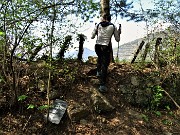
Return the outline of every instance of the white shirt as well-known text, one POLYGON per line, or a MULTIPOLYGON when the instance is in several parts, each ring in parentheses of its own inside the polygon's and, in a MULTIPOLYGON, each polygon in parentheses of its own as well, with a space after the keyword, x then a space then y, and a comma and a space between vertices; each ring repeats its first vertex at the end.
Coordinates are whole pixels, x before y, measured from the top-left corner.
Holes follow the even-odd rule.
POLYGON ((115 25, 109 22, 102 22, 97 25, 95 27, 92 33, 91 38, 92 39, 94 39, 97 34, 97 37, 96 44, 105 45, 107 45, 108 46, 111 40, 111 37, 114 35, 115 40, 118 42, 120 41, 120 37, 119 30, 116 30, 118 29, 114 26, 115 25))

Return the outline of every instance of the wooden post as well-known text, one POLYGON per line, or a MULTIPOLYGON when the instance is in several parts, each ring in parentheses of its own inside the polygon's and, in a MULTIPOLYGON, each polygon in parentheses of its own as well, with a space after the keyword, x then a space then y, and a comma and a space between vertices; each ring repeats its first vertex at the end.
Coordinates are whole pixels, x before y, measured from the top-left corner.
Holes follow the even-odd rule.
POLYGON ((154 59, 154 63, 159 67, 159 46, 161 43, 162 38, 157 38, 156 42, 155 47, 154 59))
POLYGON ((131 64, 134 63, 134 62, 136 59, 143 46, 145 42, 143 41, 142 41, 139 46, 139 47, 136 52, 133 59, 132 58, 131 64))
POLYGON ((145 48, 144 53, 142 57, 142 61, 146 61, 145 60, 147 56, 147 55, 150 45, 148 42, 145 46, 145 48))
POLYGON ((83 50, 83 46, 85 39, 83 35, 81 35, 83 34, 79 35, 79 49, 78 56, 78 60, 82 61, 83 50))

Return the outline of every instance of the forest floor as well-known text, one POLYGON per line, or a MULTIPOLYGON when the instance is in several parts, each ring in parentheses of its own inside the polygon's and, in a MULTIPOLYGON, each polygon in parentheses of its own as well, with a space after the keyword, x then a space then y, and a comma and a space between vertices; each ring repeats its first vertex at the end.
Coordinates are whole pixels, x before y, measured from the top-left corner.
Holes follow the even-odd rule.
MULTIPOLYGON (((51 122, 46 123, 43 117, 45 110, 39 110, 35 108, 31 109, 27 109, 27 105, 31 103, 35 105, 35 106, 47 104, 46 92, 37 90, 33 88, 33 90, 29 89, 25 91, 24 95, 28 95, 28 98, 24 101, 20 102, 18 107, 11 107, 11 99, 9 98, 12 92, 10 90, 8 93, 2 92, 0 95, 0 135, 180 135, 180 112, 176 108, 168 110, 162 108, 155 112, 147 110, 148 109, 142 107, 129 104, 124 98, 123 95, 117 92, 119 80, 125 80, 121 82, 125 86, 126 80, 130 79, 128 75, 130 73, 135 73, 135 75, 142 75, 137 73, 135 69, 129 64, 112 64, 109 66, 108 79, 108 92, 103 94, 108 100, 115 108, 113 111, 106 113, 97 113, 91 109, 88 116, 80 120, 75 122, 70 119, 66 112, 61 121, 58 125, 50 123, 51 122)), ((72 68, 75 73, 65 77, 71 77, 72 82, 68 82, 62 76, 58 76, 58 72, 52 83, 53 87, 57 89, 62 93, 61 97, 69 104, 73 101, 88 106, 92 106, 91 104, 89 90, 92 85, 98 88, 98 85, 92 83, 91 79, 93 78, 97 79, 95 75, 96 64, 72 62, 67 65, 72 68)), ((35 69, 33 66, 29 66, 28 73, 29 76, 36 71, 35 77, 31 76, 30 79, 32 81, 37 79, 38 74, 41 74, 40 68, 35 69)), ((58 70, 62 73, 62 65, 59 65, 58 70)), ((70 68, 66 68, 66 72, 71 72, 70 68)), ((150 73, 152 68, 147 68, 150 73)))

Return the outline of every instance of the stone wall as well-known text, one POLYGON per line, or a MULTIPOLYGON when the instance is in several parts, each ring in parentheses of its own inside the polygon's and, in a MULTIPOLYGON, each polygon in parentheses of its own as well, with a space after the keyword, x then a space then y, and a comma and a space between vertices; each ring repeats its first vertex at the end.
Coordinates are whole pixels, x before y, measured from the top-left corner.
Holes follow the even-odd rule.
POLYGON ((160 76, 158 76, 155 74, 151 73, 143 76, 133 75, 134 74, 131 75, 129 80, 125 80, 129 82, 127 82, 124 84, 119 85, 118 90, 121 94, 122 93, 127 102, 134 104, 145 106, 152 106, 153 103, 157 101, 154 101, 158 98, 160 98, 159 103, 164 105, 167 104, 173 104, 172 100, 167 96, 163 90, 167 91, 175 101, 179 104, 180 104, 180 76, 179 74, 175 74, 173 73, 166 77, 164 81, 160 76), (156 97, 161 93, 162 95, 162 100, 161 97, 156 97))

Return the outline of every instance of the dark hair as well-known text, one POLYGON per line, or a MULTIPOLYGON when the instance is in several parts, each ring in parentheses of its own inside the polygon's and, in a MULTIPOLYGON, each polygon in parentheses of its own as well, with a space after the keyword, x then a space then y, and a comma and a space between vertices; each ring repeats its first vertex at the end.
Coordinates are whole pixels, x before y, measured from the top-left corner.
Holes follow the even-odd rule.
POLYGON ((104 17, 102 18, 110 22, 111 20, 111 15, 104 14, 102 17, 104 17))

